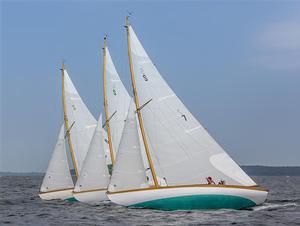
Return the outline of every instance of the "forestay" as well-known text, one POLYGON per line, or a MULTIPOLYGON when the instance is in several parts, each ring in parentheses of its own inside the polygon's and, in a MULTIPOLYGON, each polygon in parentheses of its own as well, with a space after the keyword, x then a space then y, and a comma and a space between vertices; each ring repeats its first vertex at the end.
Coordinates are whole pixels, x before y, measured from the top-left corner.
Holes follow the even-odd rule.
POLYGON ((114 152, 117 152, 122 134, 129 106, 130 100, 130 96, 127 91, 118 74, 111 58, 108 48, 106 46, 106 74, 107 78, 106 81, 108 109, 108 114, 107 118, 109 119, 109 123, 111 134, 112 143, 114 152))
POLYGON ((99 118, 98 123, 96 128, 87 154, 82 167, 80 174, 75 186, 74 191, 77 192, 90 190, 97 189, 106 189, 108 185, 110 177, 108 170, 106 161, 105 156, 105 139, 104 131, 102 127, 102 113, 99 118))
POLYGON ((205 177, 210 176, 217 181, 221 180, 225 180, 227 184, 238 185, 255 185, 255 183, 229 156, 207 132, 188 110, 161 76, 143 48, 131 26, 129 26, 132 61, 137 91, 139 99, 140 106, 149 101, 151 101, 141 109, 141 113, 149 143, 149 147, 157 176, 164 179, 168 185, 200 184, 207 183, 205 177))
POLYGON ((135 106, 133 100, 131 102, 126 120, 124 130, 122 135, 118 152, 115 165, 113 171, 111 180, 109 186, 109 192, 124 190, 135 189, 139 188, 148 187, 147 179, 143 162, 141 154, 141 150, 139 140, 138 130, 137 123, 135 115, 135 106))
POLYGON ((40 191, 42 192, 46 192, 58 190, 63 189, 69 189, 74 187, 74 186, 70 172, 66 151, 64 133, 64 124, 63 124, 60 129, 59 135, 48 166, 46 173, 44 177, 40 191))
POLYGON ((97 122, 88 109, 82 100, 76 89, 73 84, 66 70, 64 71, 65 81, 65 92, 66 112, 68 120, 69 127, 72 146, 74 154, 75 161, 79 174, 82 167, 83 162, 87 153, 97 122))

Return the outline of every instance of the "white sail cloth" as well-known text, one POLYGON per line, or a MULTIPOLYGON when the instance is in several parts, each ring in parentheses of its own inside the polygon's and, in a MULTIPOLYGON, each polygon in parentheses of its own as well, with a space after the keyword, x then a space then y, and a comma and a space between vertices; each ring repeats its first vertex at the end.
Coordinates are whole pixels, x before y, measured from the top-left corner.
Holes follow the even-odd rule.
POLYGON ((188 110, 161 76, 142 46, 133 30, 131 26, 129 28, 132 60, 137 92, 139 99, 140 105, 150 101, 141 111, 146 133, 149 140, 150 151, 153 161, 155 170, 158 176, 165 179, 168 185, 199 184, 206 183, 206 177, 209 176, 216 180, 225 180, 227 184, 250 186, 256 184, 229 156, 207 132, 188 110))
POLYGON ((107 133, 105 129, 102 129, 102 131, 104 138, 104 147, 105 155, 106 163, 107 165, 111 165, 112 163, 111 159, 109 146, 108 141, 108 137, 107 133))
POLYGON ((111 134, 112 143, 114 152, 117 152, 122 134, 129 106, 130 100, 130 96, 127 91, 118 74, 112 60, 111 56, 107 47, 106 48, 106 86, 108 109, 108 114, 107 118, 110 118, 109 123, 111 134))
POLYGON ((60 129, 59 135, 54 149, 45 175, 40 189, 41 192, 46 192, 58 190, 63 189, 68 189, 73 188, 74 185, 72 179, 70 172, 67 156, 66 151, 64 133, 64 124, 63 124, 60 129))
POLYGON ((96 189, 106 189, 108 185, 110 177, 106 161, 105 154, 105 140, 105 136, 104 131, 102 127, 102 113, 99 118, 98 123, 96 128, 87 154, 85 159, 78 179, 75 185, 74 191, 77 192, 96 189))
POLYGON ((116 191, 148 187, 147 179, 143 162, 139 140, 137 121, 135 115, 135 105, 133 101, 131 102, 126 120, 124 130, 122 135, 118 152, 117 156, 108 190, 111 192, 116 191))
POLYGON ((65 80, 64 85, 65 83, 65 92, 66 112, 68 120, 69 127, 72 146, 74 154, 75 162, 79 174, 81 169, 81 168, 89 147, 97 122, 88 109, 82 100, 79 94, 73 84, 66 70, 64 72, 65 80))

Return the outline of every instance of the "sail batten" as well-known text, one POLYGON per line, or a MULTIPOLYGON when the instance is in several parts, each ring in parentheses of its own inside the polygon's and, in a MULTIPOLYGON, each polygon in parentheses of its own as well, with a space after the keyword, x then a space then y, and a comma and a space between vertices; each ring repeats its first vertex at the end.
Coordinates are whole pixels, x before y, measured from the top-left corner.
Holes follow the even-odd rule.
POLYGON ((202 125, 198 122, 168 85, 162 77, 144 49, 131 26, 128 27, 130 36, 132 64, 132 68, 134 75, 136 90, 140 103, 145 103, 151 99, 152 101, 147 104, 142 110, 141 116, 143 121, 151 155, 154 159, 154 169, 161 169, 157 172, 158 178, 165 178, 168 185, 199 184, 206 184, 206 177, 210 176, 217 180, 225 180, 227 184, 250 186, 256 184, 230 157, 217 142, 213 139, 202 125))

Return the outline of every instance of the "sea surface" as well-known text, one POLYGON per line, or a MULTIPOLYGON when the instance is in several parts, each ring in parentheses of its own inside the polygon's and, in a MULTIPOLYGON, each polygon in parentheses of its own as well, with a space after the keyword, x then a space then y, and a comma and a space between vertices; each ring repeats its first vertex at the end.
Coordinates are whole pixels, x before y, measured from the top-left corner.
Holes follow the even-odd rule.
POLYGON ((41 176, 0 176, 0 225, 271 225, 300 225, 300 177, 294 176, 264 176, 254 177, 255 181, 270 190, 267 202, 261 206, 254 207, 248 210, 185 211, 160 211, 141 209, 132 209, 119 206, 109 202, 106 202, 98 206, 91 206, 77 202, 55 201, 43 201, 38 197, 38 193, 42 178, 41 176))

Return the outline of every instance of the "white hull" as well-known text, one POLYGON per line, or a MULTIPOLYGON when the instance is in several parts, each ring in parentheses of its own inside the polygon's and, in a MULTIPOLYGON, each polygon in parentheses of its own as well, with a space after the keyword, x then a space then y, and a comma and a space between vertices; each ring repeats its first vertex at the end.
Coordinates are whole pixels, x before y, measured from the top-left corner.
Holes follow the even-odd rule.
POLYGON ((107 190, 100 190, 98 191, 91 191, 73 192, 73 194, 74 198, 79 201, 85 203, 93 205, 96 205, 102 202, 102 201, 106 201, 109 200, 106 194, 107 190))
POLYGON ((68 199, 73 198, 73 194, 72 193, 73 189, 66 189, 68 190, 64 190, 52 191, 43 193, 39 193, 39 197, 44 200, 52 200, 59 199, 64 200, 68 199))
POLYGON ((221 208, 240 209, 262 204, 266 200, 268 192, 263 190, 249 189, 237 188, 229 186, 228 187, 222 186, 209 187, 203 186, 205 187, 190 186, 192 187, 183 187, 165 188, 145 190, 132 191, 117 193, 108 193, 108 198, 113 202, 117 204, 129 207, 131 206, 136 207, 170 210, 183 209, 217 209, 221 208))

